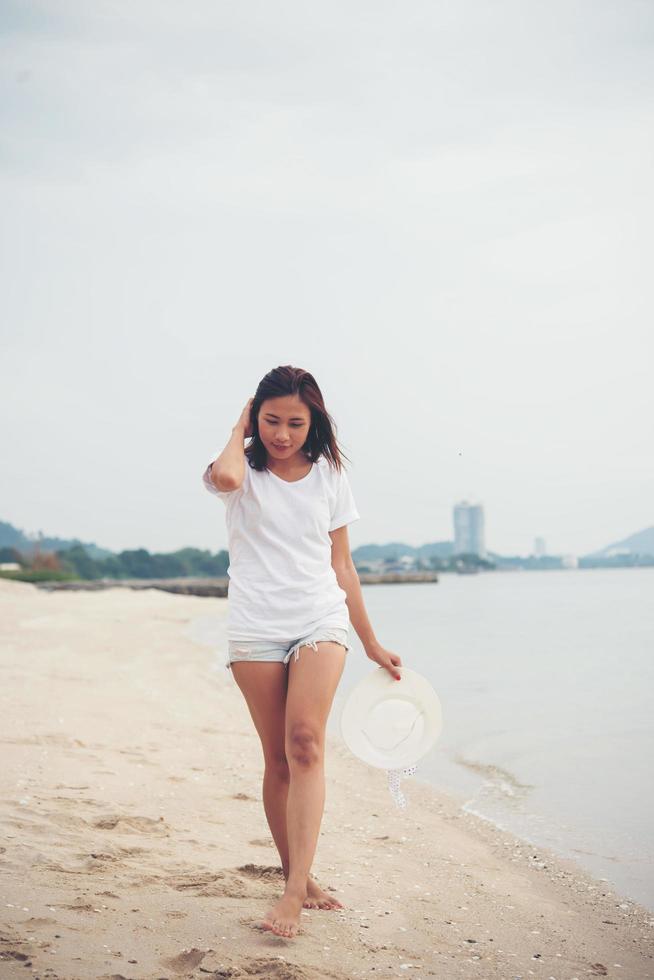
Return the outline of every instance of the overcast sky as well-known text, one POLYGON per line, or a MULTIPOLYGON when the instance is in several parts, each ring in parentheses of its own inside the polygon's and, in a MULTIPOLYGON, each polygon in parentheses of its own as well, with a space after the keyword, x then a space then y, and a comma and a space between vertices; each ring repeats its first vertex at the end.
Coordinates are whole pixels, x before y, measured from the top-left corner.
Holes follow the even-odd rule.
POLYGON ((201 486, 201 471, 220 450, 263 374, 287 362, 313 372, 337 425, 361 519, 350 528, 351 545, 402 540, 413 545, 452 538, 452 505, 462 497, 484 503, 489 549, 528 555, 538 534, 552 553, 586 553, 654 523, 652 321, 654 8, 649 0, 536 0, 323 3, 136 0, 3 0, 1 169, 2 355, 0 382, 4 406, 0 518, 28 531, 83 539, 114 549, 225 548, 224 505, 201 486))

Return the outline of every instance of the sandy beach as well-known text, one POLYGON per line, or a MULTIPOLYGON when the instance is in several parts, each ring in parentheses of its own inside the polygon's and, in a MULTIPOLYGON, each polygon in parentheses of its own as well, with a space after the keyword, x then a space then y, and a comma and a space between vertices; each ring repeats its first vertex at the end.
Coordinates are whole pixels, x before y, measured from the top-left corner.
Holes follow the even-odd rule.
POLYGON ((191 638, 193 618, 214 615, 224 621, 228 600, 117 588, 99 592, 46 592, 31 585, 0 580, 2 783, 0 797, 0 976, 71 980, 82 978, 292 978, 413 977, 569 980, 598 976, 637 980, 654 977, 653 942, 654 915, 562 859, 529 845, 461 810, 459 803, 413 778, 402 783, 409 805, 405 811, 393 807, 383 774, 354 758, 339 738, 330 735, 326 756, 327 799, 313 875, 346 906, 343 910, 302 910, 300 934, 289 941, 259 929, 260 918, 282 890, 283 878, 261 803, 262 753, 245 702, 230 673, 222 667, 224 654, 191 638))

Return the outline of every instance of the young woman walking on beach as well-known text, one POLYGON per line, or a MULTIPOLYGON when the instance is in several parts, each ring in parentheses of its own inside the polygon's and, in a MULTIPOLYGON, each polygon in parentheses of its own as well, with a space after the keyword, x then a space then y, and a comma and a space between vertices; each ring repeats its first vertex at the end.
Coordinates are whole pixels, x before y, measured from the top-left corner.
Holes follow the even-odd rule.
POLYGON ((324 749, 326 724, 348 651, 348 625, 353 625, 369 658, 399 679, 402 658, 383 648, 376 638, 365 609, 359 579, 350 553, 347 526, 359 517, 334 434, 332 420, 315 379, 309 372, 287 365, 269 371, 246 404, 225 448, 203 473, 204 486, 225 502, 229 553, 228 666, 244 696, 262 745, 264 758, 263 800, 266 817, 281 859, 286 885, 283 895, 266 914, 260 926, 288 939, 297 934, 302 907, 328 909, 344 907, 310 876, 325 802, 324 749))

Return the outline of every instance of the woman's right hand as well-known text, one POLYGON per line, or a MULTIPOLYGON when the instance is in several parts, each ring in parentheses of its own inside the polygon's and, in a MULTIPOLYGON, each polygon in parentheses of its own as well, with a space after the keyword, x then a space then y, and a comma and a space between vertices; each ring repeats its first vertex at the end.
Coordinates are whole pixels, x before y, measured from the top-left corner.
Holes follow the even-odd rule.
POLYGON ((243 430, 244 438, 248 438, 252 436, 251 408, 254 399, 250 398, 246 404, 236 425, 235 428, 242 428, 243 430))

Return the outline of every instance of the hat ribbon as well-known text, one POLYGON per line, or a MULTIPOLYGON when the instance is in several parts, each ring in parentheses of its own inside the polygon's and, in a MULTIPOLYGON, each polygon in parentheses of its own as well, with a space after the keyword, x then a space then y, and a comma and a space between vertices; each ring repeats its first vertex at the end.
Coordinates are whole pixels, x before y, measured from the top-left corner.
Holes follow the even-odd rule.
POLYGON ((400 788, 400 784, 402 776, 409 776, 414 775, 417 771, 417 766, 413 765, 405 768, 387 770, 388 784, 390 793, 398 807, 403 808, 407 807, 407 801, 403 793, 400 788))
MULTIPOLYGON (((407 807, 407 800, 400 788, 401 777, 414 775, 417 771, 417 765, 412 766, 386 770, 387 774, 389 790, 394 801, 398 807, 403 808, 407 807)), ((418 719, 425 713, 421 711, 414 720, 408 733, 398 741, 394 748, 396 748, 403 742, 407 740, 412 733, 418 719)), ((362 732, 368 739, 369 743, 372 744, 366 731, 362 728, 362 732)))

